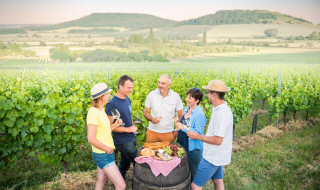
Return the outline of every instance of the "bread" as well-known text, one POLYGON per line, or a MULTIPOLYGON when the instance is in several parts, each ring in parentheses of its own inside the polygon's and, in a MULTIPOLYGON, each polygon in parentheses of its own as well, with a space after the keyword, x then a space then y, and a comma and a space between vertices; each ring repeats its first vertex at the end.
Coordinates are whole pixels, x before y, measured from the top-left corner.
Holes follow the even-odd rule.
POLYGON ((145 148, 143 149, 142 149, 140 153, 142 156, 146 156, 153 157, 155 156, 155 152, 149 148, 145 148))
POLYGON ((156 150, 161 149, 166 146, 170 145, 170 142, 168 141, 163 141, 165 142, 160 142, 148 143, 144 143, 144 148, 149 148, 153 150, 156 150))

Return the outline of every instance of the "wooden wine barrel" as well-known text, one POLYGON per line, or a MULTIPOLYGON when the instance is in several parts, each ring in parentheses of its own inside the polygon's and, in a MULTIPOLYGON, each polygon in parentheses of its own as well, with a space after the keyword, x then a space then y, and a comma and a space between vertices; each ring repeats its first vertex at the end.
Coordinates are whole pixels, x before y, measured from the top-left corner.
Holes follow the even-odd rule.
MULTIPOLYGON (((164 176, 160 173, 157 178, 152 172, 149 165, 145 163, 146 164, 140 164, 136 163, 135 166, 133 173, 133 189, 136 190, 189 190, 190 188, 190 180, 191 176, 189 171, 188 162, 186 154, 184 154, 181 158, 181 163, 177 167, 173 169, 167 177, 164 176)), ((140 156, 140 152, 143 147, 140 147, 138 151, 138 155, 136 156, 140 156)))

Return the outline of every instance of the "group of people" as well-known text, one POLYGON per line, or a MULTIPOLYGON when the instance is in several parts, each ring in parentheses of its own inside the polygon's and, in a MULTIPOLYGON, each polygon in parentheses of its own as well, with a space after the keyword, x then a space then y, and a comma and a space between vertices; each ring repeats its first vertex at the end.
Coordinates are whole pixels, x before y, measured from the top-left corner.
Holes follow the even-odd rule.
MULTIPOLYGON (((221 80, 213 80, 209 81, 208 85, 202 87, 205 91, 205 95, 213 106, 212 113, 207 130, 206 134, 204 135, 205 126, 207 122, 205 115, 199 105, 203 98, 203 93, 200 89, 195 87, 188 90, 186 101, 188 106, 184 107, 179 94, 170 89, 172 81, 170 75, 162 75, 159 79, 157 89, 149 93, 146 100, 143 115, 149 122, 146 137, 146 142, 159 142, 168 141, 172 143, 176 140, 179 144, 185 148, 188 160, 189 169, 191 174, 191 187, 193 190, 200 189, 205 185, 208 180, 212 179, 216 189, 224 189, 223 178, 223 166, 227 165, 231 162, 231 158, 233 135, 233 118, 231 110, 224 100, 225 93, 231 90, 221 80), (189 123, 187 127, 185 123, 189 123)), ((106 181, 110 178, 116 189, 126 189, 125 177, 131 163, 135 164, 134 160, 137 155, 136 142, 136 133, 138 129, 134 124, 131 116, 132 112, 131 99, 128 97, 133 90, 133 79, 127 75, 122 75, 118 81, 118 91, 109 102, 111 89, 106 84, 102 83, 96 84, 91 90, 92 107, 89 109, 87 117, 88 135, 88 140, 92 147, 92 153, 94 161, 97 165, 98 177, 95 189, 103 189, 106 181), (114 158, 114 151, 115 147, 121 154, 119 167, 116 166, 114 158), (120 118, 115 118, 112 112, 116 109, 120 114, 120 118)))

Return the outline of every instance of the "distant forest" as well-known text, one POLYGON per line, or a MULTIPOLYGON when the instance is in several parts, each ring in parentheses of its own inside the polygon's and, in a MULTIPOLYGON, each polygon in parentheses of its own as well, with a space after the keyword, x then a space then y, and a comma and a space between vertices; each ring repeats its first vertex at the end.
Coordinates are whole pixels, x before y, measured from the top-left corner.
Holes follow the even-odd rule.
POLYGON ((282 18, 282 19, 286 17, 291 18, 295 20, 299 20, 300 22, 311 23, 311 22, 301 19, 286 15, 273 13, 272 12, 255 10, 254 11, 246 10, 222 10, 224 11, 219 11, 214 14, 206 15, 195 19, 191 19, 184 21, 179 22, 179 25, 211 25, 232 24, 246 24, 259 23, 263 23, 267 24, 269 20, 265 20, 267 19, 278 20, 276 19, 282 18))

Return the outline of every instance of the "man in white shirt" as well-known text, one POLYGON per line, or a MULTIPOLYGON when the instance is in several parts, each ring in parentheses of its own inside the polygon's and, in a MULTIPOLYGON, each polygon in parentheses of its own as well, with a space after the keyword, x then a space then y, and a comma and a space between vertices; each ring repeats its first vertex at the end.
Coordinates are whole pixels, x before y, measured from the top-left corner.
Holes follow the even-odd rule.
POLYGON ((231 161, 232 146, 233 140, 233 117, 232 112, 230 108, 224 100, 225 92, 230 91, 230 88, 225 86, 224 82, 217 80, 210 80, 208 86, 202 86, 206 91, 206 95, 213 106, 212 113, 206 134, 205 136, 199 134, 191 131, 188 132, 188 137, 192 139, 197 139, 203 141, 203 157, 200 163, 195 177, 191 185, 193 190, 200 190, 206 184, 209 179, 212 179, 216 190, 220 190, 224 189, 223 176, 223 170, 222 166, 228 165, 231 161))
POLYGON ((143 113, 144 117, 149 120, 149 124, 147 132, 147 142, 161 142, 166 141, 173 142, 177 136, 177 131, 174 131, 174 122, 172 119, 176 111, 180 120, 182 116, 183 112, 183 104, 179 95, 175 92, 170 89, 171 84, 172 80, 169 75, 162 75, 158 82, 158 89, 153 91, 148 94, 145 104, 145 109, 143 113), (149 113, 151 109, 151 114, 149 113))

